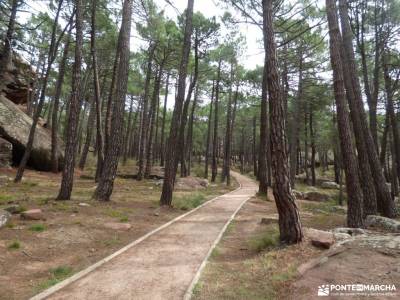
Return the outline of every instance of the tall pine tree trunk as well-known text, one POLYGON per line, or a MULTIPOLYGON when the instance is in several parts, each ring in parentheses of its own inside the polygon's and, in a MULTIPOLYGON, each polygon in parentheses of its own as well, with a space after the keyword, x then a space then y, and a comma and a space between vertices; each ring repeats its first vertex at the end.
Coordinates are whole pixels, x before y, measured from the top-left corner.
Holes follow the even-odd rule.
POLYGON ((62 90, 62 87, 64 80, 66 65, 66 63, 69 53, 70 42, 72 25, 69 30, 68 37, 64 49, 63 54, 59 68, 58 76, 57 80, 55 93, 54 98, 54 105, 52 114, 53 114, 52 118, 51 139, 51 156, 52 172, 57 173, 59 170, 59 163, 57 155, 58 147, 58 130, 59 124, 58 120, 59 102, 62 90))
POLYGON ((357 75, 357 71, 352 43, 353 38, 348 15, 347 1, 340 0, 340 12, 343 37, 344 54, 346 59, 345 63, 348 68, 351 80, 352 87, 355 95, 355 105, 360 118, 361 125, 363 130, 365 143, 368 153, 369 161, 373 177, 378 198, 378 209, 380 209, 385 217, 395 217, 396 214, 394 202, 391 197, 390 192, 387 187, 375 144, 368 126, 363 103, 360 84, 357 75))
POLYGON ((140 134, 139 156, 138 159, 138 169, 137 180, 142 180, 144 176, 145 168, 146 164, 147 148, 149 117, 148 109, 149 103, 149 96, 152 67, 155 49, 156 49, 156 44, 152 42, 149 46, 149 55, 147 63, 146 76, 144 94, 143 99, 142 118, 140 134))
POLYGON ((213 80, 211 97, 209 114, 208 119, 207 136, 206 140, 205 159, 205 163, 204 178, 208 179, 209 162, 210 152, 210 147, 212 136, 212 124, 213 106, 215 87, 215 80, 213 80))
POLYGON ((186 20, 184 36, 182 53, 179 71, 179 75, 177 95, 175 103, 174 111, 172 116, 170 133, 167 145, 165 175, 160 202, 161 205, 166 205, 170 206, 172 202, 172 198, 177 168, 178 156, 175 148, 178 142, 179 136, 179 131, 182 113, 182 108, 185 98, 187 70, 191 45, 191 39, 193 24, 192 25, 194 0, 188 0, 188 4, 186 12, 186 20))
POLYGON ((123 6, 121 27, 118 40, 119 46, 117 47, 120 52, 118 55, 119 56, 117 68, 118 72, 115 95, 115 101, 113 107, 112 117, 110 127, 112 134, 106 148, 103 168, 101 176, 95 192, 94 199, 101 201, 109 201, 113 190, 113 186, 118 164, 119 156, 122 148, 123 128, 125 101, 127 89, 127 85, 129 70, 130 48, 130 40, 132 13, 132 0, 124 0, 123 6))
POLYGON ((273 0, 262 0, 263 10, 263 29, 266 69, 270 108, 271 128, 272 165, 273 183, 273 192, 279 215, 279 220, 280 240, 285 243, 297 243, 301 241, 303 236, 299 214, 294 197, 291 191, 289 176, 289 169, 286 145, 285 127, 284 104, 281 87, 279 81, 278 67, 273 25, 273 0))
POLYGON ((81 82, 81 69, 82 61, 83 39, 83 12, 84 8, 81 0, 75 0, 76 18, 75 26, 76 30, 75 57, 72 79, 72 88, 69 107, 68 121, 67 125, 66 138, 67 136, 65 150, 64 167, 62 175, 61 185, 57 200, 70 200, 73 186, 77 141, 77 133, 80 110, 80 98, 82 97, 81 82))
POLYGON ((221 75, 221 66, 222 62, 220 58, 218 65, 217 76, 215 91, 214 108, 214 124, 212 150, 212 167, 211 169, 212 173, 211 182, 215 182, 216 181, 218 165, 217 159, 218 147, 218 114, 219 98, 219 94, 221 75))
POLYGON ((160 166, 164 166, 165 154, 165 127, 166 119, 167 105, 169 89, 169 81, 170 75, 168 72, 165 85, 165 89, 164 102, 163 109, 162 122, 161 129, 160 148, 160 166))
POLYGON ((348 206, 347 223, 349 227, 363 227, 363 196, 359 178, 359 172, 351 134, 351 130, 346 101, 345 88, 343 76, 343 67, 341 57, 341 37, 339 29, 336 6, 335 0, 326 0, 326 8, 329 28, 330 44, 330 50, 331 62, 333 73, 334 89, 337 113, 337 119, 341 149, 346 178, 346 188, 348 192, 348 206))

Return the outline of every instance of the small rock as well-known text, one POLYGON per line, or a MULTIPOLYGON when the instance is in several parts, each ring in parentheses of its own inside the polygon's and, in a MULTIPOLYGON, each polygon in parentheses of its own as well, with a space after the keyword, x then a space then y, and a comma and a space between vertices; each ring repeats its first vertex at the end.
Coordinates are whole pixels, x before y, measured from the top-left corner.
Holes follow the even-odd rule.
POLYGON ((93 253, 97 250, 93 248, 92 248, 88 251, 91 253, 93 253))
POLYGON ((200 179, 199 181, 200 185, 204 187, 208 187, 209 185, 209 181, 206 179, 200 179))
POLYGON ((12 205, 4 209, 7 211, 12 214, 18 214, 22 212, 23 210, 23 208, 19 205, 12 205))
POLYGON ((25 211, 21 213, 21 219, 28 220, 45 220, 45 219, 44 215, 41 209, 31 209, 26 211, 25 211))
POLYGON ((313 229, 308 227, 305 231, 305 235, 311 240, 312 245, 313 245, 320 248, 328 249, 333 245, 335 241, 333 233, 325 231, 313 229))
POLYGON ((331 231, 334 233, 342 233, 347 234, 353 236, 366 234, 365 230, 364 230, 360 228, 352 228, 343 227, 339 228, 336 228, 331 231))
POLYGON ((11 217, 11 215, 8 211, 4 210, 0 210, 0 228, 1 228, 6 225, 9 221, 11 217))
POLYGON ((92 206, 90 204, 82 202, 82 203, 77 204, 82 207, 87 207, 92 206))
POLYGON ((293 195, 297 198, 295 199, 302 199, 304 198, 304 194, 301 192, 296 190, 292 190, 293 195))
POLYGON ((351 238, 351 235, 347 233, 336 232, 338 233, 334 233, 334 237, 336 241, 337 240, 341 241, 346 240, 351 238))
POLYGON ((120 230, 125 231, 129 230, 132 226, 131 224, 125 223, 111 222, 109 222, 104 224, 104 226, 107 228, 115 230, 120 230))
POLYGON ((394 232, 400 232, 400 222, 393 219, 388 218, 380 216, 372 215, 368 215, 366 219, 366 225, 369 227, 375 227, 385 229, 394 232))
POLYGON ((154 212, 154 216, 159 216, 161 214, 158 212, 154 212))
POLYGON ((321 184, 321 187, 325 189, 340 189, 339 183, 338 185, 336 182, 326 181, 321 184))
POLYGON ((155 183, 156 186, 162 186, 163 184, 163 180, 161 179, 162 180, 157 180, 155 183))
POLYGON ((320 202, 324 202, 329 200, 329 196, 326 194, 314 191, 309 191, 311 192, 306 192, 304 195, 304 197, 306 200, 320 202))

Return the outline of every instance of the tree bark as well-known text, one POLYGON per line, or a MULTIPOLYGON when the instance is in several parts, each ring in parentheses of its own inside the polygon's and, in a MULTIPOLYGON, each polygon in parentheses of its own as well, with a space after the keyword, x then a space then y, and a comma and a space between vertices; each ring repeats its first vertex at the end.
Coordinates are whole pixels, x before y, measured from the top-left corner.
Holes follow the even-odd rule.
POLYGON ((341 57, 341 43, 342 41, 339 29, 336 5, 335 0, 326 0, 326 9, 328 21, 330 41, 330 48, 331 64, 333 72, 334 90, 337 113, 337 119, 343 162, 346 178, 346 187, 348 192, 348 207, 347 222, 349 227, 363 227, 363 195, 358 175, 359 173, 356 155, 352 141, 351 131, 346 102, 345 87, 343 76, 343 67, 341 57))
POLYGON ((132 135, 131 133, 132 129, 132 123, 133 107, 134 97, 135 96, 131 95, 129 111, 128 120, 125 137, 124 138, 123 158, 123 164, 125 165, 127 161, 127 159, 129 155, 130 139, 132 135))
POLYGON ((165 85, 165 92, 164 101, 163 112, 161 129, 161 133, 160 150, 160 166, 164 166, 165 156, 165 127, 166 119, 167 105, 169 89, 169 81, 170 75, 168 72, 165 85))
MULTIPOLYGON (((387 61, 388 56, 385 52, 382 63, 383 67, 385 87, 387 103, 388 110, 392 132, 393 140, 393 151, 395 165, 397 168, 396 175, 400 176, 400 135, 399 130, 398 123, 394 107, 393 94, 393 89, 391 80, 389 72, 388 62, 387 61)), ((398 179, 392 179, 393 182, 398 179)))
POLYGON ((301 104, 303 96, 303 52, 300 45, 298 56, 299 62, 299 67, 298 84, 297 95, 294 103, 293 104, 293 116, 291 129, 290 144, 290 180, 292 188, 295 188, 295 180, 296 172, 298 167, 297 158, 298 149, 297 144, 298 146, 299 132, 299 126, 301 119, 301 104))
POLYGON ((110 127, 112 134, 106 148, 104 163, 101 176, 94 195, 94 199, 101 201, 109 201, 113 190, 113 186, 118 164, 118 160, 122 146, 123 126, 125 102, 129 70, 130 48, 130 41, 132 14, 132 0, 124 0, 122 14, 122 21, 118 41, 119 45, 117 48, 119 49, 118 72, 115 96, 115 101, 113 108, 112 117, 110 127))
POLYGON ((340 10, 343 38, 343 43, 346 60, 346 66, 348 67, 352 86, 355 96, 355 105, 360 118, 360 120, 364 135, 365 145, 367 149, 372 174, 374 179, 376 192, 378 197, 378 209, 387 217, 396 217, 396 212, 394 202, 387 187, 375 144, 368 126, 363 103, 360 84, 357 75, 357 71, 352 42, 353 38, 348 15, 348 10, 346 1, 340 0, 340 10))
POLYGON ((157 108, 157 104, 159 101, 159 94, 161 82, 161 79, 163 71, 163 66, 162 63, 159 67, 158 72, 155 79, 154 89, 152 97, 151 110, 152 110, 151 115, 149 133, 147 144, 146 163, 144 177, 148 179, 151 173, 151 172, 153 160, 153 149, 154 151, 153 142, 153 138, 155 126, 156 114, 157 108))
POLYGON ((53 114, 52 118, 51 139, 52 143, 51 144, 51 152, 52 172, 57 173, 59 170, 59 162, 57 157, 58 143, 58 129, 59 124, 58 120, 59 102, 62 90, 62 87, 64 80, 66 66, 66 62, 69 54, 70 41, 72 25, 69 30, 68 37, 64 49, 63 54, 59 68, 58 79, 57 77, 56 89, 54 97, 54 105, 52 114, 53 114))
POLYGON ((279 215, 279 220, 280 240, 285 243, 291 244, 300 242, 303 236, 299 214, 295 199, 291 191, 289 176, 289 170, 286 146, 284 104, 282 92, 279 81, 278 67, 273 24, 273 0, 263 0, 263 29, 265 56, 265 66, 266 70, 270 109, 272 158, 273 192, 279 215))
POLYGON ((193 131, 194 113, 197 105, 198 99, 199 90, 199 86, 197 83, 194 95, 193 103, 192 104, 187 133, 187 139, 186 137, 187 144, 186 149, 187 169, 187 175, 189 176, 191 175, 192 159, 193 135, 193 131))
POLYGON ((218 63, 217 77, 215 90, 214 109, 214 128, 213 132, 212 161, 212 173, 211 182, 215 182, 216 181, 218 165, 217 159, 218 145, 218 114, 219 98, 219 94, 221 75, 221 68, 222 60, 220 59, 218 63))
POLYGON ((310 160, 311 168, 311 185, 314 186, 316 185, 316 169, 315 171, 316 165, 316 161, 315 163, 316 158, 316 154, 315 137, 313 122, 313 110, 312 105, 313 104, 309 103, 309 125, 311 148, 311 162, 310 160))
POLYGON ((149 119, 148 107, 149 101, 149 94, 151 77, 153 60, 156 47, 156 43, 151 43, 149 47, 149 55, 147 64, 144 95, 143 97, 142 120, 140 139, 139 153, 138 162, 138 169, 137 180, 142 180, 144 176, 145 168, 146 165, 147 147, 149 119))
POLYGON ((167 147, 166 158, 165 176, 160 200, 160 204, 170 206, 172 202, 172 198, 177 168, 178 156, 175 148, 178 142, 180 125, 182 113, 182 108, 185 98, 187 70, 191 45, 191 38, 193 26, 192 22, 193 16, 193 12, 194 0, 188 0, 188 4, 186 12, 186 20, 182 53, 179 71, 178 89, 175 104, 174 111, 172 116, 170 133, 167 147))
POLYGON ((209 114, 208 119, 207 137, 206 140, 205 159, 205 167, 204 178, 208 179, 208 175, 210 150, 210 145, 212 137, 212 125, 213 105, 214 98, 215 84, 215 80, 213 80, 211 97, 209 114))
POLYGON ((231 152, 231 148, 232 140, 231 142, 232 120, 232 106, 233 98, 232 100, 233 92, 233 86, 234 74, 233 63, 231 60, 230 81, 230 85, 228 98, 227 109, 226 127, 225 138, 225 143, 223 169, 221 176, 221 181, 224 182, 226 180, 228 187, 230 184, 230 174, 231 152))
POLYGON ((104 141, 102 125, 102 119, 101 115, 102 111, 101 102, 101 94, 99 81, 98 66, 97 58, 96 39, 96 16, 97 0, 92 0, 91 25, 91 52, 93 72, 93 82, 95 94, 96 120, 96 146, 97 154, 96 179, 96 183, 101 175, 104 158, 104 141))
POLYGON ((87 122, 86 135, 85 141, 81 154, 80 160, 78 164, 78 167, 82 170, 83 170, 86 164, 87 156, 89 152, 90 146, 92 144, 93 136, 93 127, 95 124, 95 120, 96 110, 95 106, 94 99, 91 99, 90 108, 89 114, 87 122))
POLYGON ((83 9, 84 11, 82 0, 75 0, 76 17, 75 24, 76 32, 75 55, 74 67, 72 77, 72 88, 69 107, 68 121, 66 130, 67 136, 65 149, 64 166, 62 176, 61 185, 57 200, 70 200, 73 186, 77 141, 78 120, 80 112, 80 98, 82 97, 81 76, 82 55, 83 45, 83 9))

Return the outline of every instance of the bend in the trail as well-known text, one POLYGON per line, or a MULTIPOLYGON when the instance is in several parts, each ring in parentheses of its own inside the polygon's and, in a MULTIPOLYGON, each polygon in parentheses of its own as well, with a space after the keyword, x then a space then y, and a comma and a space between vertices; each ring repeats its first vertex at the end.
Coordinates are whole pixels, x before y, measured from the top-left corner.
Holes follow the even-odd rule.
POLYGON ((221 237, 226 227, 243 204, 256 193, 257 187, 254 181, 237 173, 231 173, 242 186, 234 191, 215 198, 199 208, 180 217, 141 239, 127 246, 115 254, 46 291, 32 298, 32 300, 45 299, 103 299, 179 299, 188 298, 193 287, 212 249, 221 237))

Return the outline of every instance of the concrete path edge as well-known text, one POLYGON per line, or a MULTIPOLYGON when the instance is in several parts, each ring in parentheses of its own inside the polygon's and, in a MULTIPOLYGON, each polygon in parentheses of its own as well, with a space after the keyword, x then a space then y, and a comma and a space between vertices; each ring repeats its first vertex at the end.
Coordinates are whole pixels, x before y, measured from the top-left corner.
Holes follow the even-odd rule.
MULTIPOLYGON (((34 296, 29 299, 31 300, 43 300, 53 294, 97 269, 112 259, 145 240, 154 234, 162 230, 181 219, 191 214, 201 208, 215 201, 222 196, 228 195, 241 189, 242 185, 238 181, 239 187, 232 191, 216 197, 205 202, 199 206, 175 218, 151 231, 115 252, 92 265, 82 270, 68 278, 34 296)), ((218 242, 221 238, 227 227, 238 211, 249 198, 248 198, 240 204, 238 208, 224 226, 216 240, 214 242, 191 283, 183 299, 190 299, 193 289, 199 278, 202 270, 205 266, 208 259, 218 242)))

